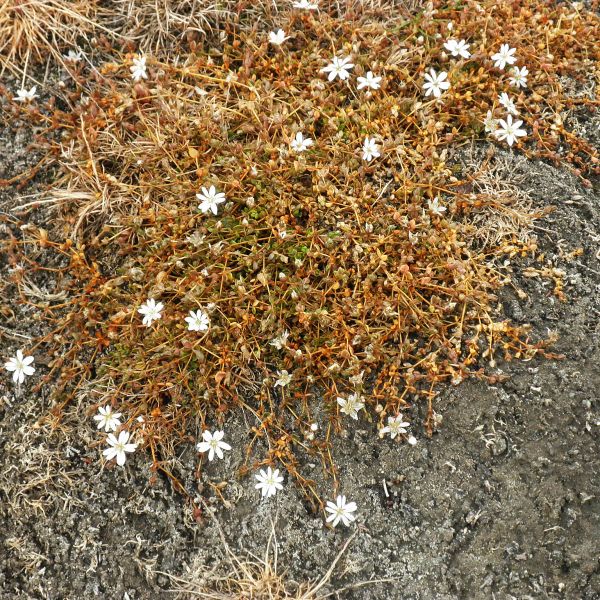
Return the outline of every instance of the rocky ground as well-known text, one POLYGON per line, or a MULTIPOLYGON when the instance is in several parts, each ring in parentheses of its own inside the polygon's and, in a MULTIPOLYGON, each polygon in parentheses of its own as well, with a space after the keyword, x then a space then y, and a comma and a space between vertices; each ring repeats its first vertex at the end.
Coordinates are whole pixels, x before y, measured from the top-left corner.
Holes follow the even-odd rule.
MULTIPOLYGON (((531 323, 536 337, 559 334, 555 349, 565 359, 499 363, 494 370, 508 378, 495 386, 473 380, 441 392, 434 409, 444 418, 437 433, 428 439, 417 425, 425 416, 422 405, 411 414, 418 443, 415 447, 378 439, 374 425, 362 420, 335 442, 335 457, 341 490, 359 506, 356 533, 322 592, 338 590, 333 597, 352 599, 592 599, 600 598, 600 398, 600 258, 600 182, 587 190, 568 171, 496 150, 497 171, 531 197, 536 208, 554 205, 557 209, 535 225, 545 264, 564 270, 566 302, 556 299, 550 279, 527 276, 527 262, 514 261, 514 288, 506 288, 500 302, 503 313, 517 323, 531 323), (581 255, 568 254, 581 247, 581 255)), ((122 468, 102 469, 92 420, 83 397, 56 429, 44 418, 50 407, 46 389, 35 393, 29 382, 18 393, 8 378, 0 377, 0 598, 5 599, 170 599, 176 587, 200 585, 214 567, 225 568, 228 547, 235 555, 264 557, 269 541, 278 548, 278 569, 297 582, 323 577, 353 530, 325 529, 322 514, 312 514, 293 483, 269 501, 261 501, 252 478, 234 476, 243 461, 248 415, 237 414, 227 426, 232 450, 224 460, 208 465, 197 482, 193 476, 199 460, 191 442, 172 465, 191 493, 204 497, 205 508, 199 517, 161 477, 151 484, 150 459, 139 451, 122 468)), ((13 298, 3 298, 0 346, 2 361, 44 328, 31 307, 25 308, 13 298)), ((26 150, 27 132, 3 131, 0 177, 8 177, 36 159, 26 150)), ((11 214, 36 187, 23 191, 3 190, 0 211, 11 214)), ((305 469, 328 494, 320 465, 306 461, 305 469)), ((26 218, 40 223, 49 215, 39 210, 26 218)), ((0 259, 3 278, 10 268, 5 257, 0 259)), ((53 293, 50 279, 40 293, 53 293)), ((44 360, 41 356, 37 368, 44 373, 44 360)))

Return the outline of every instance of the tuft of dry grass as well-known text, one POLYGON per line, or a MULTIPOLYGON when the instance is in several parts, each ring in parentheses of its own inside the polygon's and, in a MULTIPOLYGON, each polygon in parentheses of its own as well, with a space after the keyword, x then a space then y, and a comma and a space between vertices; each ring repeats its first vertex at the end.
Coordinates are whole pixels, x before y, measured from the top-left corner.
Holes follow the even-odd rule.
MULTIPOLYGON (((29 399, 19 399, 22 422, 8 437, 5 430, 1 432, 4 438, 2 452, 5 467, 0 471, 0 496, 1 500, 0 515, 14 521, 34 515, 38 518, 45 517, 56 510, 59 505, 66 507, 77 506, 80 502, 72 492, 75 481, 83 475, 84 471, 80 468, 73 468, 65 452, 70 447, 68 443, 61 445, 55 442, 60 439, 64 443, 67 438, 64 430, 53 431, 39 422, 39 408, 29 399)), ((14 409, 8 404, 6 396, 0 396, 3 411, 14 409)))
MULTIPOLYGON (((217 33, 252 28, 264 32, 278 27, 278 15, 288 13, 294 0, 277 1, 273 0, 241 1, 235 0, 164 0, 112 0, 106 8, 104 23, 118 29, 123 36, 133 42, 140 51, 151 52, 162 58, 171 54, 174 48, 200 49, 207 38, 215 39, 217 33)), ((358 16, 389 19, 391 14, 404 15, 416 14, 423 3, 416 0, 320 0, 319 5, 320 13, 335 15, 340 18, 354 19, 358 16)))
MULTIPOLYGON (((219 28, 223 24, 231 20, 235 14, 237 3, 232 1, 207 0, 200 2, 193 0, 112 0, 106 20, 115 24, 125 37, 133 41, 140 50, 153 52, 159 54, 179 43, 195 45, 198 41, 219 28)), ((259 2, 258 7, 263 5, 259 2)))
MULTIPOLYGON (((336 397, 360 392, 380 423, 422 398, 428 403, 426 432, 433 432, 432 402, 440 385, 486 375, 484 365, 494 365, 494 357, 529 358, 544 351, 544 344, 530 340, 527 327, 515 327, 496 313, 496 291, 510 280, 499 266, 502 257, 535 252, 535 244, 522 233, 536 216, 510 186, 499 186, 492 175, 455 172, 448 158, 456 147, 486 138, 482 124, 488 110, 497 110, 497 95, 508 88, 507 75, 491 67, 489 56, 507 41, 518 48, 519 61, 531 70, 528 90, 513 93, 529 136, 519 149, 523 154, 567 163, 581 176, 598 170, 598 149, 565 128, 561 115, 576 100, 560 94, 560 78, 597 68, 599 20, 592 12, 550 2, 495 3, 491 2, 433 3, 414 17, 404 13, 379 21, 370 14, 282 11, 276 24, 293 35, 282 48, 269 47, 265 33, 252 26, 223 29, 218 40, 192 51, 182 50, 175 61, 148 56, 149 80, 131 84, 131 54, 105 65, 91 83, 80 78, 71 113, 56 110, 51 117, 35 106, 13 106, 14 115, 62 133, 61 143, 47 142, 61 171, 53 201, 61 224, 52 231, 22 229, 3 244, 15 263, 21 259, 30 271, 41 269, 31 257, 39 249, 51 250, 68 263, 59 286, 69 297, 43 312, 54 330, 38 342, 50 356, 50 375, 59 375, 57 412, 88 378, 102 391, 95 401, 112 403, 128 416, 127 427, 141 435, 158 465, 197 422, 204 428, 223 421, 230 410, 242 406, 255 417, 248 453, 259 438, 268 441, 269 451, 263 462, 279 462, 316 497, 297 465, 298 451, 320 454, 336 478, 328 453, 332 434, 341 427, 336 397), (382 89, 368 95, 343 82, 328 83, 319 71, 335 54, 353 56, 353 78, 370 70, 385 77, 382 89), (452 85, 440 103, 423 97, 423 73, 432 66, 447 70, 452 85), (195 193, 212 184, 228 196, 217 216, 199 214, 195 193), (469 39, 473 56, 467 61, 450 60, 442 51, 451 21, 454 37, 469 39), (150 328, 142 327, 137 309, 149 296, 166 304, 163 318, 150 328), (210 312, 211 328, 201 335, 187 331, 184 316, 200 307, 210 312), (360 159, 364 136, 376 136, 383 155, 369 164, 360 159), (306 154, 293 154, 288 143, 299 130, 316 141, 306 154), (273 384, 282 370, 292 373, 291 385, 279 389, 273 384), (318 411, 326 415, 315 440, 309 431, 318 411), (289 331, 287 346, 279 350, 270 342, 289 331), (436 215, 430 204, 438 196, 446 212, 436 215)), ((28 303, 27 272, 15 270, 13 284, 28 303)))
POLYGON ((97 26, 96 20, 99 4, 97 0, 0 0, 0 62, 3 72, 6 68, 16 74, 27 72, 27 67, 39 63, 44 63, 50 57, 63 61, 62 51, 77 48, 79 40, 96 30, 97 26))
POLYGON ((224 557, 210 570, 201 558, 195 561, 184 576, 176 576, 169 573, 153 571, 151 575, 162 574, 170 579, 177 600, 192 600, 196 598, 202 598, 206 600, 324 600, 344 591, 377 584, 393 582, 393 579, 375 579, 358 583, 348 586, 335 588, 331 592, 331 579, 337 566, 358 533, 358 530, 348 537, 324 574, 315 581, 298 583, 290 578, 287 573, 279 569, 278 544, 275 531, 275 524, 271 521, 271 532, 263 558, 250 553, 239 555, 232 550, 226 540, 220 524, 215 520, 220 534, 224 553, 224 557))
MULTIPOLYGON (((506 173, 513 171, 515 159, 507 155, 490 153, 482 160, 471 152, 465 152, 462 169, 472 174, 469 181, 465 185, 467 189, 471 189, 480 199, 485 199, 477 211, 472 212, 464 218, 472 227, 471 233, 474 240, 479 239, 482 248, 492 249, 502 245, 506 250, 509 257, 519 253, 524 247, 534 251, 536 246, 535 237, 533 233, 534 221, 548 214, 553 209, 549 207, 536 210, 525 180, 525 176, 516 176, 506 177, 506 173), (509 251, 512 244, 513 250, 509 251)), ((525 157, 517 157, 521 161, 526 162, 525 157)))

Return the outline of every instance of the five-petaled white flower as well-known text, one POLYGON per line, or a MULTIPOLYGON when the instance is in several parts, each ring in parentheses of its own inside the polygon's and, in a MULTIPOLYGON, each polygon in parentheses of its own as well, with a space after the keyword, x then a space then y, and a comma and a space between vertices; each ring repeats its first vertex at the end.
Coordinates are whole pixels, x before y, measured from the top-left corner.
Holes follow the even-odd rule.
POLYGON ((103 450, 103 454, 106 458, 108 460, 115 458, 118 465, 123 466, 126 460, 126 453, 131 453, 135 451, 138 445, 137 443, 130 443, 130 434, 126 431, 120 431, 118 438, 112 433, 109 434, 107 440, 110 447, 103 450))
POLYGON ((502 92, 498 97, 499 102, 506 110, 509 114, 516 115, 518 114, 514 101, 512 100, 506 92, 502 92))
POLYGON ((374 158, 380 157, 379 148, 376 143, 375 138, 366 137, 364 141, 362 151, 363 149, 362 159, 369 162, 374 158))
POLYGON ((280 386, 283 388, 289 384, 292 378, 292 374, 288 373, 287 369, 286 370, 278 371, 278 375, 279 377, 275 383, 275 387, 280 386))
POLYGON ((209 453, 208 457, 210 462, 213 460, 215 453, 220 460, 224 458, 223 450, 231 450, 231 446, 223 441, 224 432, 219 430, 215 431, 213 435, 209 430, 205 430, 202 435, 203 441, 197 444, 196 448, 199 452, 203 453, 208 451, 209 453))
POLYGON ((364 406, 360 394, 354 393, 349 395, 347 399, 341 397, 337 397, 337 402, 341 408, 340 407, 341 412, 346 414, 355 420, 358 419, 358 413, 364 406))
POLYGON ((184 319, 188 324, 188 331, 203 331, 209 329, 210 321, 208 316, 203 310, 199 309, 195 312, 190 310, 189 316, 184 319))
POLYGON ((274 31, 269 32, 269 42, 274 45, 279 45, 283 44, 285 40, 289 39, 289 36, 286 36, 285 31, 281 29, 274 31))
POLYGON ((68 54, 64 56, 65 60, 69 61, 70 62, 77 63, 81 61, 84 57, 83 51, 80 49, 75 50, 71 49, 66 53, 68 54))
POLYGON ((142 55, 142 56, 133 59, 133 66, 130 67, 130 71, 132 75, 133 80, 137 82, 143 79, 148 79, 146 63, 146 57, 142 55))
POLYGON ((497 128, 498 120, 494 118, 492 111, 488 109, 486 117, 483 122, 486 132, 494 134, 497 128))
POLYGON ((316 2, 310 2, 310 0, 298 0, 293 3, 293 7, 298 9, 311 10, 317 10, 318 8, 318 3, 316 2))
POLYGON ((503 70, 507 64, 511 65, 515 63, 517 59, 515 55, 517 49, 509 47, 509 44, 502 44, 498 53, 493 54, 491 58, 494 63, 496 67, 503 70))
POLYGON ((93 417, 98 423, 97 426, 98 430, 103 429, 107 432, 114 432, 121 424, 120 418, 122 413, 113 412, 112 406, 108 405, 98 409, 98 414, 93 417))
POLYGON ((506 120, 500 119, 498 128, 495 132, 496 137, 500 140, 505 140, 511 147, 518 137, 522 137, 527 135, 526 131, 519 128, 523 124, 522 120, 513 121, 512 115, 508 114, 506 120))
POLYGON ((437 196, 433 199, 428 199, 428 207, 430 211, 434 214, 438 216, 443 216, 444 212, 448 209, 440 204, 439 196, 438 198, 437 196))
POLYGON ((447 81, 447 72, 440 72, 438 75, 432 67, 429 72, 425 74, 425 82, 423 86, 426 96, 432 95, 437 98, 441 97, 443 91, 448 89, 450 85, 449 81, 447 81))
POLYGON ((468 58, 472 55, 469 51, 470 44, 467 44, 465 40, 461 40, 450 39, 443 45, 449 51, 451 55, 455 57, 460 56, 463 58, 468 58))
POLYGON ((161 319, 162 315, 161 313, 165 306, 160 302, 157 303, 152 297, 146 301, 146 303, 142 304, 138 310, 138 313, 142 314, 143 318, 142 323, 148 327, 152 325, 152 321, 161 319))
POLYGON ((197 199, 201 201, 201 203, 198 207, 201 212, 205 214, 211 211, 215 216, 218 211, 218 205, 226 201, 225 193, 221 192, 217 192, 215 186, 211 185, 210 188, 202 187, 201 193, 196 194, 197 199))
POLYGON ((350 63, 351 58, 347 57, 341 58, 334 56, 331 63, 321 69, 321 72, 329 73, 328 78, 329 81, 333 81, 337 76, 342 80, 348 79, 350 75, 349 71, 354 67, 354 63, 350 63))
POLYGON ((410 426, 410 422, 403 422, 403 415, 399 415, 395 417, 388 417, 388 425, 380 430, 380 436, 384 436, 388 432, 390 435, 391 439, 395 439, 396 436, 400 434, 406 434, 407 432, 406 428, 410 426))
POLYGON ((342 495, 338 495, 335 503, 328 500, 325 510, 330 513, 327 517, 326 522, 331 523, 334 528, 339 523, 340 519, 347 528, 356 518, 353 514, 357 509, 356 503, 352 502, 346 503, 346 497, 342 495))
POLYGON ((270 466, 266 471, 262 469, 255 476, 259 483, 255 484, 255 488, 261 490, 262 496, 268 498, 276 494, 278 490, 284 489, 282 483, 284 479, 279 473, 278 469, 273 470, 270 466))
POLYGON ((527 77, 529 73, 528 69, 524 66, 520 70, 519 67, 515 67, 510 71, 511 75, 509 79, 510 84, 518 88, 520 87, 527 88, 527 77))
POLYGON ((35 368, 32 365, 34 358, 33 356, 24 356, 23 352, 19 349, 16 353, 15 357, 10 358, 4 365, 6 370, 13 373, 12 379, 16 383, 21 384, 25 381, 25 376, 30 376, 35 372, 35 368))
POLYGON ((366 77, 359 76, 357 79, 358 83, 357 89, 360 90, 364 88, 369 88, 375 90, 379 89, 382 78, 381 76, 375 76, 371 71, 366 72, 366 77))
POLYGON ((25 102, 30 102, 35 99, 39 97, 36 92, 37 92, 37 86, 33 85, 29 90, 22 88, 17 91, 17 96, 13 98, 15 101, 22 102, 27 103, 25 102))
POLYGON ((291 141, 290 146, 293 150, 299 153, 306 151, 313 143, 313 140, 310 138, 305 138, 302 132, 297 132, 293 140, 291 141))
POLYGON ((285 331, 277 337, 270 341, 269 344, 273 346, 277 349, 280 350, 285 347, 287 346, 287 342, 289 335, 289 331, 285 331))

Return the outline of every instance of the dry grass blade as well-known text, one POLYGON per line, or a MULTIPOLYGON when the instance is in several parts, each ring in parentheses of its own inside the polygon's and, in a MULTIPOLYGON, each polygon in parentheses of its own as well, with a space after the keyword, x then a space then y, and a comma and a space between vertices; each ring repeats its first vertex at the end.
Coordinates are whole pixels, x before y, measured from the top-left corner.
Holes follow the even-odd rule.
POLYGON ((343 591, 355 588, 393 582, 393 579, 382 579, 360 582, 351 586, 336 587, 331 591, 323 592, 324 587, 331 586, 331 580, 336 567, 359 532, 358 529, 346 540, 324 575, 315 582, 298 583, 288 578, 285 571, 281 572, 278 567, 278 544, 274 524, 271 520, 271 532, 263 559, 248 553, 242 557, 233 552, 226 540, 221 525, 214 519, 220 534, 225 555, 225 559, 211 569, 207 569, 202 559, 192 566, 188 576, 184 577, 161 572, 171 580, 177 600, 191 600, 198 598, 209 600, 323 600, 343 591))
POLYGON ((28 65, 45 62, 51 56, 60 62, 64 62, 62 51, 77 48, 78 39, 95 31, 98 26, 96 22, 100 5, 97 0, 0 0, 0 62, 3 72, 6 68, 16 74, 26 73, 28 65))
POLYGON ((151 51, 158 54, 172 46, 174 42, 195 42, 217 29, 219 25, 234 18, 237 3, 232 0, 221 1, 173 0, 113 0, 110 5, 110 20, 122 31, 123 35, 135 41, 139 48, 144 51, 151 51))

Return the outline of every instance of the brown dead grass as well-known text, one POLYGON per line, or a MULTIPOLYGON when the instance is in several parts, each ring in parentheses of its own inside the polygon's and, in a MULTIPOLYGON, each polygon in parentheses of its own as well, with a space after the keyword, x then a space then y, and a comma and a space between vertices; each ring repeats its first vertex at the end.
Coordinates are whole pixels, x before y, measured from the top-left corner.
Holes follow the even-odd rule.
POLYGON ((3 73, 6 68, 16 74, 26 74, 29 67, 46 62, 50 56, 63 63, 62 52, 77 48, 79 41, 98 29, 96 21, 99 4, 97 0, 0 0, 0 63, 3 73))
MULTIPOLYGON (((163 58, 173 53, 174 48, 196 49, 201 47, 208 37, 214 39, 215 35, 227 29, 246 30, 250 28, 262 31, 268 31, 278 27, 278 17, 291 11, 293 0, 112 0, 102 22, 117 28, 125 39, 132 41, 140 51, 151 52, 156 56, 163 58)), ((320 0, 318 14, 334 14, 339 18, 354 19, 358 16, 388 20, 391 14, 405 16, 417 13, 422 7, 423 3, 417 0, 320 0)))
MULTIPOLYGON (((122 33, 125 38, 133 41, 140 50, 159 54, 172 48, 174 44, 194 44, 234 17, 237 3, 230 0, 206 0, 199 2, 195 0, 112 0, 107 20, 114 24, 122 33)), ((259 1, 258 8, 265 6, 259 1)))

